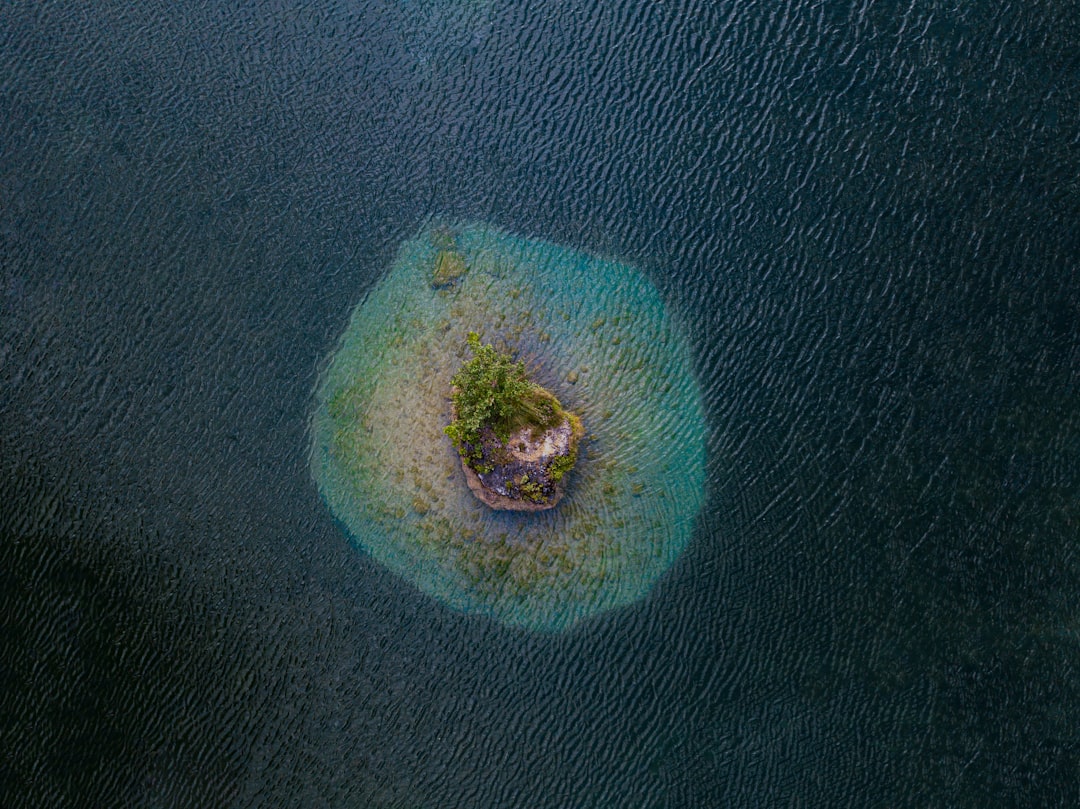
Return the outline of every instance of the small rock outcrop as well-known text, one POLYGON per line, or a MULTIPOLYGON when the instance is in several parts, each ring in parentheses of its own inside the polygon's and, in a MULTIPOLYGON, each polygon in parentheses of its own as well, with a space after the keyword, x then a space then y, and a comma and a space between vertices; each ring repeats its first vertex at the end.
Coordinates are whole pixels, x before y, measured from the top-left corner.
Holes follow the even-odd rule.
POLYGON ((585 432, 578 416, 564 409, 554 394, 529 379, 523 363, 489 345, 482 345, 478 334, 470 332, 466 343, 474 355, 451 380, 451 420, 445 431, 458 451, 469 488, 480 500, 495 510, 538 511, 554 507, 564 495, 566 478, 576 462, 579 443, 585 432))
POLYGON ((493 509, 519 511, 539 511, 555 507, 564 495, 566 474, 576 461, 578 444, 584 432, 580 420, 571 413, 561 423, 538 434, 528 427, 521 428, 510 435, 507 441, 500 441, 491 427, 481 428, 480 435, 479 460, 472 462, 481 472, 476 471, 463 456, 462 465, 469 488, 476 497, 493 509))

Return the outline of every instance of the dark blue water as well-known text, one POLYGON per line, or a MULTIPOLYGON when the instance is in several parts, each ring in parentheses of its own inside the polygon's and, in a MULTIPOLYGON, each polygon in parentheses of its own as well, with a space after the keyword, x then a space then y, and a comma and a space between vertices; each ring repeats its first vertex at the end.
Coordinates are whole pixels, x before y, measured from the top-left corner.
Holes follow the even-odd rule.
POLYGON ((1080 13, 1076 3, 614 3, 396 2, 67 4, 12 1, 0 10, 0 806, 715 807, 1072 806, 1080 804, 1080 13), (553 636, 509 629, 444 609, 355 550, 322 504, 307 472, 307 425, 317 376, 353 308, 388 265, 396 246, 432 217, 481 222, 637 264, 689 327, 709 421, 708 502, 689 549, 645 601, 553 636))

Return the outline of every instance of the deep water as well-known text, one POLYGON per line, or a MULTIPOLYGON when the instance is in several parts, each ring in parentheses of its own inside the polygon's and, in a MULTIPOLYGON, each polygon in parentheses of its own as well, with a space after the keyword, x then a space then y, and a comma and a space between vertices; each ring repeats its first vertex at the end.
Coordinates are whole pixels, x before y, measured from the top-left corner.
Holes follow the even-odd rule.
POLYGON ((0 6, 0 806, 699 807, 1080 806, 1080 29, 1077 2, 855 4, 835 2, 552 2, 64 3, 12 0, 0 6), (688 547, 645 599, 551 636, 448 610, 356 549, 320 499, 307 464, 315 385, 354 308, 390 266, 397 245, 432 220, 478 221, 635 265, 650 278, 690 336, 707 419, 707 503, 688 547))

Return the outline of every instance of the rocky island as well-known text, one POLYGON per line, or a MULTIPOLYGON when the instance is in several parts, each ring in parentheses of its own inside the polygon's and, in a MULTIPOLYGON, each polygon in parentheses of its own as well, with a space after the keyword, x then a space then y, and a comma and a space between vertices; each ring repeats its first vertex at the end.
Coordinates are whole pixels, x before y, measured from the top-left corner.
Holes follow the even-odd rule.
POLYGON ((566 477, 576 462, 578 445, 584 433, 579 417, 564 409, 553 393, 529 379, 524 363, 481 343, 478 333, 469 332, 466 343, 474 355, 451 379, 451 422, 445 429, 459 454, 469 488, 477 498, 495 510, 538 511, 553 508, 564 495, 566 477))

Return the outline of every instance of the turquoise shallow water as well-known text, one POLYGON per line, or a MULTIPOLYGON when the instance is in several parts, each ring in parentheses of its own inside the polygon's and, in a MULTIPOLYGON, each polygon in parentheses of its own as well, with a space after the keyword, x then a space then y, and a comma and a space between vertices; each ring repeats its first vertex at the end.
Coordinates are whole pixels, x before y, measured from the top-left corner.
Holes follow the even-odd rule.
POLYGON ((325 500, 359 546, 427 593, 457 609, 488 615, 511 625, 544 630, 567 629, 584 617, 631 603, 644 596, 689 542, 704 498, 706 426, 688 344, 652 283, 630 266, 539 241, 516 238, 488 226, 429 229, 402 244, 388 273, 357 307, 321 382, 312 423, 312 473, 325 500), (564 501, 554 510, 530 514, 495 512, 478 502, 466 486, 457 456, 441 429, 448 423, 449 379, 464 361, 465 335, 472 330, 509 347, 525 359, 535 375, 583 420, 587 433, 564 501), (450 234, 469 271, 448 289, 432 284, 441 244, 450 234))

